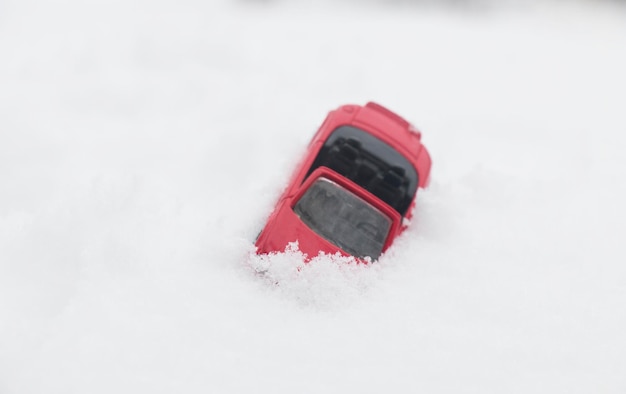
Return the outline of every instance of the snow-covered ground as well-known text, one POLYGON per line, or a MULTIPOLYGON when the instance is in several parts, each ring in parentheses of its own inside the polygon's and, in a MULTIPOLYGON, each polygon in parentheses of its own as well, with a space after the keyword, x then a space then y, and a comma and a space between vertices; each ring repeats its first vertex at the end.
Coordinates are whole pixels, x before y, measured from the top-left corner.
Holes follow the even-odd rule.
POLYGON ((11 0, 0 2, 0 394, 43 393, 626 393, 626 73, 626 10, 598 2, 464 10, 358 2, 146 1, 11 0), (252 255, 252 242, 300 153, 328 110, 342 104, 375 100, 397 111, 420 127, 434 160, 431 187, 421 192, 413 226, 377 264, 362 268, 324 256, 304 267, 297 251, 263 260, 252 255), (255 268, 268 268, 267 276, 255 275, 255 268))

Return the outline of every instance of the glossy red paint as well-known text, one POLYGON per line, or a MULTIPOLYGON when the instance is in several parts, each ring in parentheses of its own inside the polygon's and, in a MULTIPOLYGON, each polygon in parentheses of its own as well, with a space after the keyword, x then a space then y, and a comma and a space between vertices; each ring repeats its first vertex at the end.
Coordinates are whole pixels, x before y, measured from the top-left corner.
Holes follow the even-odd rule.
POLYGON ((306 225, 295 213, 293 208, 299 199, 318 178, 324 177, 347 189, 376 208, 392 221, 392 225, 383 247, 383 252, 389 248, 395 239, 405 228, 404 219, 410 219, 415 202, 415 196, 404 217, 393 208, 376 196, 357 184, 329 168, 323 166, 316 169, 307 177, 309 171, 326 140, 339 126, 354 126, 386 143, 403 156, 415 169, 418 175, 418 186, 422 188, 427 186, 430 174, 431 160, 429 153, 421 142, 421 133, 404 119, 381 105, 369 102, 365 106, 345 105, 329 113, 327 117, 310 142, 301 162, 296 168, 285 190, 279 199, 265 226, 256 241, 257 253, 262 254, 284 251, 290 242, 298 242, 300 250, 310 258, 317 256, 321 252, 333 254, 338 252, 347 256, 349 254, 320 236, 306 225))

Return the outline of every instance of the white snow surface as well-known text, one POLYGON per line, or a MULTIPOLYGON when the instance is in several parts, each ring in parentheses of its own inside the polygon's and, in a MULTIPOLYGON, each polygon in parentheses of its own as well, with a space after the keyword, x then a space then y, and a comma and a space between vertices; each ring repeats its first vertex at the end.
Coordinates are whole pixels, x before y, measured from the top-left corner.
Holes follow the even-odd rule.
POLYGON ((492 9, 462 9, 350 2, 300 2, 8 0, 0 2, 0 394, 47 393, 626 393, 626 12, 617 6, 598 3, 548 3, 492 9), (430 187, 420 192, 412 226, 376 264, 365 266, 332 256, 319 256, 307 265, 296 249, 270 257, 255 257, 252 243, 308 141, 328 111, 344 103, 379 101, 419 126, 434 163, 430 187))

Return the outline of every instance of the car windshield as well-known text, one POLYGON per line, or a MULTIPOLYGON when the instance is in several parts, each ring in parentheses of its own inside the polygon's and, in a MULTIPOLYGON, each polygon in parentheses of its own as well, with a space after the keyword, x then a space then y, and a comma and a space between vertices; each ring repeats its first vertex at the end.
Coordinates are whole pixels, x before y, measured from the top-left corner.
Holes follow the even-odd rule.
POLYGON ((376 208, 359 197, 335 183, 325 178, 319 178, 307 190, 294 207, 294 211, 307 226, 324 238, 346 252, 360 258, 369 257, 374 261, 380 256, 392 223, 391 219, 376 208))

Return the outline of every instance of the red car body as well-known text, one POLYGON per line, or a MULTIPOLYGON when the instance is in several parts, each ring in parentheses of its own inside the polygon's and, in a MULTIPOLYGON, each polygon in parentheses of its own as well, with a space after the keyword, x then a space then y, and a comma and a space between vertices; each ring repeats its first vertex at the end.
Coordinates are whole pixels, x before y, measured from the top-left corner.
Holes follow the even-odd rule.
POLYGON ((310 258, 316 256, 321 252, 355 257, 360 261, 374 261, 390 247, 396 237, 402 233, 411 217, 418 188, 428 185, 432 159, 421 141, 421 133, 408 122, 383 106, 370 102, 364 106, 344 105, 330 112, 308 145, 305 156, 295 170, 288 184, 256 241, 257 253, 262 254, 284 251, 289 243, 297 241, 300 250, 310 258))

